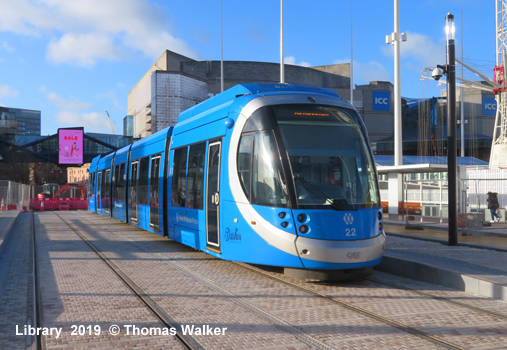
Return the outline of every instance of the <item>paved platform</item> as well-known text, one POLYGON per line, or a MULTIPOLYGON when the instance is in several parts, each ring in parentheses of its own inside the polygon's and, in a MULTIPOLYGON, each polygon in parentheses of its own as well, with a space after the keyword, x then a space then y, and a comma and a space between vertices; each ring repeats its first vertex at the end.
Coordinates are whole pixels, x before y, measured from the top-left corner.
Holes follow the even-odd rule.
POLYGON ((434 223, 406 222, 395 220, 389 220, 388 216, 385 221, 385 229, 388 234, 387 245, 384 259, 377 269, 386 272, 442 285, 461 291, 465 291, 479 295, 507 301, 507 223, 503 222, 491 224, 480 229, 458 229, 458 246, 448 246, 448 227, 446 223, 434 223))

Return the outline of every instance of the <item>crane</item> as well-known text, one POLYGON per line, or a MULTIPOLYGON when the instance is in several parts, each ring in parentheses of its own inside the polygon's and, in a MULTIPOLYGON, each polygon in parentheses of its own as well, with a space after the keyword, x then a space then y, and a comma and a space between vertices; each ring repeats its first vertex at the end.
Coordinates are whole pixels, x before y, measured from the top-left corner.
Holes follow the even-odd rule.
POLYGON ((503 167, 507 166, 507 93, 505 71, 506 67, 507 37, 507 0, 496 0, 495 5, 496 29, 496 65, 494 69, 494 81, 501 86, 494 90, 495 98, 497 102, 497 108, 494 126, 490 158, 490 166, 496 166, 503 167))
POLYGON ((107 118, 110 124, 111 129, 114 135, 115 134, 116 134, 114 126, 109 114, 107 110, 105 112, 107 116, 107 118))

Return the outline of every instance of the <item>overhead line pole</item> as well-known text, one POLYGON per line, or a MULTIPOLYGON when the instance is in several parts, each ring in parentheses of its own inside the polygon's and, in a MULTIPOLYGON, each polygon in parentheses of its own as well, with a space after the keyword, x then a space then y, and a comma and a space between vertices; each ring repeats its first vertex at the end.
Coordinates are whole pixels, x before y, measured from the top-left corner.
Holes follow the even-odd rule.
POLYGON ((394 20, 394 39, 395 71, 394 102, 394 165, 398 166, 403 164, 402 157, 403 152, 402 149, 402 134, 401 111, 401 100, 400 55, 400 40, 399 17, 399 1, 395 0, 394 5, 395 9, 394 20))
POLYGON ((283 37, 283 0, 280 0, 280 83, 285 83, 284 70, 284 58, 283 37))
POLYGON ((223 52, 223 26, 222 7, 222 0, 220 0, 220 27, 221 47, 221 92, 225 91, 224 90, 224 71, 223 52))
POLYGON ((351 5, 350 3, 351 9, 351 53, 350 72, 350 104, 353 106, 353 58, 353 0, 351 0, 351 5))

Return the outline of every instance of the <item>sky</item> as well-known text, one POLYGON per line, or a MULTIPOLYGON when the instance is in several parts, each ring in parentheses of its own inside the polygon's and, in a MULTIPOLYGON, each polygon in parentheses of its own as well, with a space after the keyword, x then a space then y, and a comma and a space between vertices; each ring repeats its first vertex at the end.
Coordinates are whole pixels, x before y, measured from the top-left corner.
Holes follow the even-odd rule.
MULTIPOLYGON (((127 95, 160 55, 167 49, 198 60, 220 60, 220 0, 0 0, 0 105, 5 107, 41 110, 41 135, 55 134, 60 127, 83 126, 85 131, 122 134, 122 121, 127 113, 127 95), (107 121, 106 110, 110 116, 114 126, 107 121)), ((349 62, 353 56, 353 82, 357 85, 379 80, 394 82, 394 47, 385 43, 385 36, 394 32, 394 0, 352 0, 352 12, 350 0, 284 0, 284 60, 287 65, 318 66, 349 62)), ((431 80, 420 79, 424 68, 444 64, 446 58, 445 17, 450 11, 456 18, 456 57, 492 79, 496 59, 495 34, 495 0, 399 0, 400 32, 407 32, 408 40, 401 44, 401 92, 403 97, 415 98, 439 96, 443 87, 431 80)), ((225 61, 241 61, 280 62, 280 0, 222 0, 223 54, 225 61)), ((471 80, 480 80, 473 73, 465 71, 464 78, 471 80)), ((457 77, 461 76, 461 68, 457 68, 457 77)))

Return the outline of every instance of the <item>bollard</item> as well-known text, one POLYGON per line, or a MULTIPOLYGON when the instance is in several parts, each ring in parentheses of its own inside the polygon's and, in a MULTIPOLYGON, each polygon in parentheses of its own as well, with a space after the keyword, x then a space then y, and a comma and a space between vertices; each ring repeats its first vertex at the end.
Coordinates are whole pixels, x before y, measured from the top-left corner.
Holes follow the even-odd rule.
POLYGON ((40 210, 43 211, 44 211, 44 199, 42 199, 41 204, 40 210))

